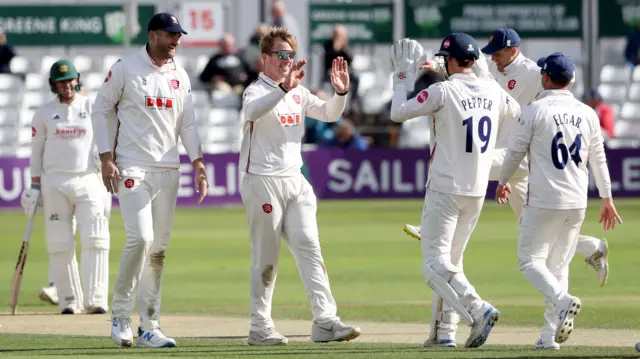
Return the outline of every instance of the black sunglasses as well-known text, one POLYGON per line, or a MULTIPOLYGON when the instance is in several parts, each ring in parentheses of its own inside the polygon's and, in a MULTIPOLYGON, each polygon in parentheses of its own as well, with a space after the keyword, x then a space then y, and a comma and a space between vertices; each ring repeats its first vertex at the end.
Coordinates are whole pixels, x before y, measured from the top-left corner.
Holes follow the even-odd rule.
POLYGON ((295 51, 289 51, 283 50, 281 51, 272 51, 268 52, 271 54, 275 54, 276 57, 283 60, 293 59, 295 56, 295 51))

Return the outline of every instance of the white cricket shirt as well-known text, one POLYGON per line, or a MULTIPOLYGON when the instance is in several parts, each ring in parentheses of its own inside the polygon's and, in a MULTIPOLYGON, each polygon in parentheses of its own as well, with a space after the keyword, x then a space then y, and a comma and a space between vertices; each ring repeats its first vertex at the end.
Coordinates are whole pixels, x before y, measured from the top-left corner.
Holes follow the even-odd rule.
POLYGON ((598 117, 594 110, 574 97, 569 90, 546 90, 539 95, 537 100, 524 108, 522 115, 509 147, 500 178, 500 183, 506 183, 521 160, 528 152, 530 168, 528 182, 529 187, 527 205, 538 208, 555 209, 581 209, 587 207, 588 177, 587 161, 591 166, 600 196, 606 198, 611 196, 611 186, 598 117))
POLYGON ((451 75, 447 81, 437 83, 422 91, 414 98, 407 102, 405 89, 397 88, 392 99, 391 118, 394 122, 402 122, 416 117, 432 115, 432 135, 434 139, 431 149, 431 161, 426 188, 440 192, 468 196, 485 196, 486 192, 499 123, 503 121, 515 121, 520 115, 520 105, 493 80, 480 79, 473 73, 460 73, 451 75))
POLYGON ((329 122, 334 122, 338 120, 345 108, 345 96, 335 95, 327 101, 323 101, 313 94, 306 88, 300 85, 286 93, 277 86, 280 84, 260 72, 258 79, 246 88, 243 95, 243 107, 241 113, 243 120, 243 136, 241 144, 239 163, 240 170, 246 173, 271 176, 288 176, 298 174, 303 164, 301 152, 301 144, 305 129, 304 122, 305 117, 310 117, 320 121, 329 122))
MULTIPOLYGON (((489 70, 494 78, 504 90, 508 92, 520 104, 521 108, 534 101, 536 96, 543 90, 541 82, 541 76, 540 69, 535 62, 527 58, 520 52, 513 61, 504 68, 504 72, 499 72, 496 64, 492 61, 488 61, 489 65, 489 70)), ((508 121, 500 125, 496 148, 507 148, 513 131, 517 122, 515 121, 508 121)))
POLYGON ((145 48, 139 51, 121 58, 113 65, 96 97, 93 107, 92 119, 99 153, 113 152, 116 164, 122 168, 134 167, 149 171, 155 171, 179 168, 180 164, 178 148, 179 137, 191 161, 202 157, 202 153, 192 101, 190 80, 184 69, 171 59, 160 68, 153 63, 145 48), (117 116, 117 124, 112 124, 110 119, 117 116))
POLYGON ((91 100, 77 93, 74 101, 70 104, 61 103, 58 98, 45 104, 35 112, 32 122, 32 132, 30 170, 32 177, 38 177, 44 174, 83 174, 100 171, 99 160, 94 141, 91 120, 91 100))

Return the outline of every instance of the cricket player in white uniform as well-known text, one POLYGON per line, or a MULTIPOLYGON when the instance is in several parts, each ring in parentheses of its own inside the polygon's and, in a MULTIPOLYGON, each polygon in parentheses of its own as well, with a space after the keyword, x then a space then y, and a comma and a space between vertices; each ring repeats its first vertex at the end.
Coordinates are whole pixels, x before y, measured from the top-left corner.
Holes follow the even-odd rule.
MULTIPOLYGON (((490 36, 488 45, 482 48, 482 52, 490 56, 492 61, 488 64, 489 76, 494 78, 500 85, 504 89, 516 99, 522 107, 534 101, 536 96, 543 90, 540 80, 540 67, 533 61, 525 57, 519 50, 521 40, 517 32, 509 28, 499 28, 490 36)), ((585 257, 585 261, 597 271, 600 285, 604 286, 607 281, 609 271, 607 258, 608 250, 607 242, 593 237, 580 235, 576 251, 585 257)), ((512 192, 509 196, 509 204, 517 217, 521 216, 526 198, 528 169, 527 162, 525 157, 510 182, 512 192)), ((509 142, 515 128, 514 122, 506 121, 500 124, 495 154, 489 179, 497 182, 509 142)), ((405 232, 415 238, 420 239, 420 227, 406 224, 404 228, 405 232)))
POLYGON ((525 106, 519 123, 512 136, 500 175, 497 198, 500 203, 505 203, 511 189, 510 180, 528 153, 530 165, 527 202, 519 222, 518 254, 520 271, 544 296, 546 305, 544 316, 546 322, 541 331, 541 337, 535 345, 540 349, 559 349, 561 343, 566 341, 574 329, 573 320, 582 307, 580 299, 568 293, 569 266, 577 244, 580 229, 584 220, 588 197, 588 162, 591 167, 601 199, 600 223, 604 222, 604 230, 613 229, 616 221, 622 223, 613 203, 611 192, 611 185, 598 117, 594 110, 574 97, 568 88, 574 74, 575 68, 573 61, 566 55, 557 52, 537 62, 542 69, 541 83, 544 89, 531 104, 525 106))
POLYGON ((162 12, 151 19, 148 26, 149 42, 141 51, 123 57, 113 65, 97 95, 94 105, 93 119, 105 186, 111 193, 117 193, 127 237, 122 253, 118 273, 114 287, 112 307, 112 340, 119 346, 132 346, 131 315, 137 295, 137 306, 140 317, 137 346, 147 348, 176 347, 175 340, 164 335, 159 324, 162 280, 165 256, 171 232, 178 193, 180 164, 178 142, 180 138, 192 163, 196 190, 200 195, 199 204, 204 198, 208 187, 193 107, 189 77, 183 68, 173 60, 182 34, 186 34, 175 16, 162 12), (108 119, 117 110, 117 130, 113 134, 108 119))
POLYGON ((277 275, 281 240, 282 236, 294 256, 312 308, 313 318, 311 340, 315 342, 346 341, 354 339, 360 335, 360 328, 342 323, 337 315, 337 306, 330 288, 329 280, 321 251, 316 217, 317 203, 313 189, 301 172, 302 165, 301 144, 304 133, 304 118, 308 116, 327 122, 335 122, 342 115, 349 86, 348 64, 341 58, 334 59, 331 80, 336 93, 326 103, 300 84, 305 72, 301 69, 306 60, 293 64, 297 43, 296 38, 284 28, 272 27, 262 39, 260 45, 265 71, 244 91, 241 115, 243 119, 243 135, 239 163, 242 172, 241 195, 248 221, 251 251, 250 285, 251 323, 248 340, 249 345, 284 345, 289 340, 276 331, 271 314, 273 294, 277 275))
POLYGON ((471 68, 479 56, 479 49, 475 40, 466 33, 454 33, 444 38, 437 56, 443 57, 447 80, 433 85, 419 93, 415 98, 407 101, 407 92, 413 91, 417 69, 420 65, 423 49, 415 40, 403 39, 395 42, 390 51, 395 70, 394 79, 395 90, 392 101, 391 118, 395 123, 426 115, 430 116, 434 139, 422 218, 422 226, 430 230, 422 232, 423 273, 428 284, 433 290, 433 304, 431 332, 424 346, 456 347, 456 334, 458 322, 461 316, 472 328, 465 347, 478 347, 484 344, 500 313, 490 304, 482 299, 467 279, 463 270, 463 253, 477 222, 484 201, 498 130, 498 124, 503 121, 514 121, 520 116, 520 105, 494 81, 478 78, 471 68))
POLYGON ((53 64, 50 70, 49 85, 57 98, 41 107, 35 114, 32 123, 32 154, 30 165, 32 186, 23 193, 22 206, 28 210, 38 203, 33 200, 38 197, 38 192, 42 191, 42 204, 44 208, 46 244, 49 253, 50 275, 57 286, 58 304, 62 314, 75 314, 85 310, 91 314, 104 314, 108 309, 109 259, 110 241, 108 223, 104 202, 105 190, 101 183, 99 162, 91 122, 91 100, 79 94, 81 88, 80 75, 69 60, 60 60, 53 64), (74 215, 78 222, 81 247, 81 265, 79 269, 76 257, 76 243, 73 223, 74 215))

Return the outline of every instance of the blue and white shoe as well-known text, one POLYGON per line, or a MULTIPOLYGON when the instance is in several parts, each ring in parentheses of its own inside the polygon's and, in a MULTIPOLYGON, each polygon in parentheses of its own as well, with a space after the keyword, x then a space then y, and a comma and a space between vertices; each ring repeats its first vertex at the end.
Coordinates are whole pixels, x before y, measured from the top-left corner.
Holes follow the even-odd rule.
POLYGON ((456 340, 438 339, 428 339, 424 342, 423 346, 426 347, 431 347, 450 348, 456 348, 456 340))
POLYGON ((131 347, 133 343, 133 336, 132 331, 130 326, 131 320, 130 318, 124 318, 112 317, 112 327, 111 338, 115 344, 121 347, 131 347))
POLYGON ((138 327, 138 335, 137 348, 165 348, 176 347, 176 342, 174 339, 166 337, 162 332, 160 328, 158 327, 151 330, 145 331, 138 327))
POLYGON ((465 347, 470 348, 474 348, 479 347, 483 345, 487 339, 496 322, 497 322, 499 318, 500 312, 492 306, 485 302, 489 307, 480 318, 474 318, 474 325, 472 326, 470 335, 465 344, 465 347))

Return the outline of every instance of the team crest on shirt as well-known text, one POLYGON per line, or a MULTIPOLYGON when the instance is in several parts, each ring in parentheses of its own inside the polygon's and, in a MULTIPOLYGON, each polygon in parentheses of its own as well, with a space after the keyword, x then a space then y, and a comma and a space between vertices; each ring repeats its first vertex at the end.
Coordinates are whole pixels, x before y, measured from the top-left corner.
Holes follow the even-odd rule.
POLYGON ((279 114, 279 120, 281 124, 282 125, 286 127, 296 126, 300 124, 302 122, 301 119, 301 115, 298 113, 294 113, 290 114, 279 114))
POLYGON ((172 87, 177 90, 179 88, 180 82, 178 80, 174 79, 170 80, 172 87))
POLYGON ((35 137, 37 133, 36 129, 34 128, 36 127, 32 127, 32 137, 35 137))
POLYGON ((513 90, 515 88, 516 84, 516 80, 514 79, 513 79, 509 81, 507 87, 508 85, 509 90, 513 90))
POLYGON ((262 205, 263 212, 267 214, 270 214, 272 211, 273 210, 272 205, 267 203, 262 205))
POLYGON ((125 187, 129 189, 133 187, 135 183, 134 180, 135 179, 129 178, 124 181, 124 183, 125 187))
POLYGON ((429 95, 427 90, 424 90, 420 92, 417 97, 417 101, 422 104, 427 101, 429 95))
POLYGON ((299 104, 301 103, 301 99, 300 96, 296 95, 294 95, 292 96, 294 100, 297 103, 295 104, 299 104))

